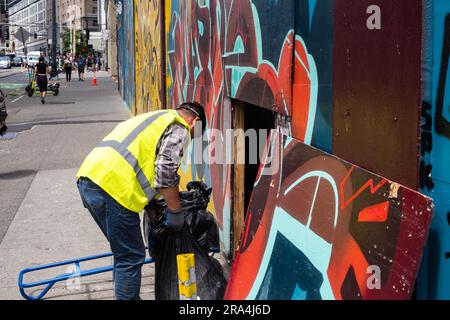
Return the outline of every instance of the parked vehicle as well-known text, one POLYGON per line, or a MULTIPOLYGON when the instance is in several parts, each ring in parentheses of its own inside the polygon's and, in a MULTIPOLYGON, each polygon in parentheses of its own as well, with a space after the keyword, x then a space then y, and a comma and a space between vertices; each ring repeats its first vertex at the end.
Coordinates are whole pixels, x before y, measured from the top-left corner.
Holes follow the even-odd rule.
POLYGON ((5 56, 0 56, 0 68, 9 69, 11 69, 11 61, 9 57, 5 56))
POLYGON ((9 58, 12 66, 13 63, 13 60, 16 55, 12 53, 6 53, 5 56, 9 58))
POLYGON ((17 56, 13 58, 12 66, 21 66, 23 62, 22 58, 17 56))
POLYGON ((28 66, 30 67, 34 67, 38 62, 41 55, 41 52, 39 51, 30 51, 27 56, 28 66))

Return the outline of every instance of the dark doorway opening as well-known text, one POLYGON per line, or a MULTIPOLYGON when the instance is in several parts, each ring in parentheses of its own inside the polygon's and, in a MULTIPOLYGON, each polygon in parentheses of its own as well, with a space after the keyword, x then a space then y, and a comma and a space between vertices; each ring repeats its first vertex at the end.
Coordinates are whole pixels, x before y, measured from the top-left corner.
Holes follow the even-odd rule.
POLYGON ((275 128, 276 115, 273 111, 247 103, 242 103, 244 110, 244 129, 246 133, 249 130, 255 130, 257 134, 257 138, 256 147, 250 139, 246 139, 245 148, 246 160, 245 167, 244 190, 245 202, 244 206, 245 210, 244 213, 248 212, 247 211, 251 196, 257 176, 261 161, 260 156, 263 153, 267 139, 270 134, 271 129, 275 128), (256 163, 254 163, 255 157, 249 153, 257 151, 256 163))

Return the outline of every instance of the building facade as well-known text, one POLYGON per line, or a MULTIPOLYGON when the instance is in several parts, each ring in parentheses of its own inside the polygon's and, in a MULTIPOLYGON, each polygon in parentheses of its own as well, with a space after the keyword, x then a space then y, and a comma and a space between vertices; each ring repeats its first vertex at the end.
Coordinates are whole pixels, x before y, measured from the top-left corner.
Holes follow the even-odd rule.
POLYGON ((0 2, 0 50, 6 50, 4 51, 10 50, 9 43, 9 26, 8 21, 9 21, 8 17, 7 2, 4 0, 2 1, 4 2, 0 2))
POLYGON ((10 46, 15 52, 20 53, 25 52, 25 46, 28 51, 41 51, 46 52, 48 44, 48 40, 47 26, 48 22, 47 15, 47 10, 48 0, 14 0, 9 2, 8 6, 9 22, 9 36, 10 46), (25 45, 16 38, 15 34, 20 27, 22 27, 30 33, 31 37, 26 41, 25 45))
MULTIPOLYGON (((73 49, 73 40, 77 41, 73 34, 74 30, 80 35, 80 31, 82 31, 82 36, 90 37, 90 32, 99 32, 101 29, 99 22, 99 7, 98 0, 57 0, 56 4, 57 21, 59 37, 58 35, 59 46, 63 52, 67 49, 60 45, 65 40, 62 39, 64 32, 70 31, 71 36, 70 39, 70 44, 71 52, 73 49)), ((49 5, 49 14, 51 20, 51 9, 49 5)))

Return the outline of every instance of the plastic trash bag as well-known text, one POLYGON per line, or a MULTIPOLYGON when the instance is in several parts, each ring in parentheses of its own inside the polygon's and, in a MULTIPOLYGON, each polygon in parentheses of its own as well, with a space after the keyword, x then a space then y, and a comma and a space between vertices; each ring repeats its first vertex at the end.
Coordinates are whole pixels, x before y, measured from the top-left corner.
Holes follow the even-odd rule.
POLYGON ((155 299, 160 300, 179 300, 177 265, 176 258, 177 254, 194 253, 195 257, 195 264, 197 291, 197 296, 203 300, 218 300, 223 298, 227 282, 224 276, 222 267, 218 261, 209 255, 210 249, 219 247, 219 238, 217 226, 214 216, 206 210, 212 190, 201 182, 190 182, 187 186, 188 191, 180 193, 180 200, 185 216, 185 224, 182 231, 178 232, 164 226, 164 212, 167 206, 163 199, 153 201, 150 206, 155 217, 144 215, 144 231, 151 257, 156 258, 155 269, 155 299))
POLYGON ((195 259, 195 268, 197 292, 197 296, 202 300, 218 300, 222 299, 225 291, 227 282, 224 276, 222 267, 218 261, 212 257, 200 246, 186 226, 180 233, 172 230, 166 230, 161 241, 160 252, 156 260, 155 267, 155 300, 179 300, 178 280, 176 254, 194 253, 195 259))

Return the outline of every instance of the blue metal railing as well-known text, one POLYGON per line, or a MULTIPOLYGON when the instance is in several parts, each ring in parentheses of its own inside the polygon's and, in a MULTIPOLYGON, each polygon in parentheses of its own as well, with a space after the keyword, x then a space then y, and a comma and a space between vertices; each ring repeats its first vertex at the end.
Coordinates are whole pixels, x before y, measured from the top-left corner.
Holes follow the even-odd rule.
MULTIPOLYGON (((113 270, 113 266, 106 266, 85 270, 81 270, 80 265, 81 262, 89 261, 114 256, 111 252, 102 254, 67 260, 24 269, 19 272, 18 283, 20 293, 26 300, 39 300, 45 296, 55 283, 75 278, 83 277, 108 272, 113 270), (42 280, 29 283, 24 283, 23 280, 25 274, 41 270, 53 268, 71 264, 75 264, 75 270, 74 272, 62 274, 50 279, 42 280), (25 292, 25 289, 40 286, 47 285, 37 296, 30 295, 25 292)), ((155 258, 147 258, 144 262, 144 264, 155 263, 155 258)), ((217 248, 211 248, 210 252, 214 254, 221 251, 217 248)))

